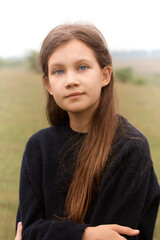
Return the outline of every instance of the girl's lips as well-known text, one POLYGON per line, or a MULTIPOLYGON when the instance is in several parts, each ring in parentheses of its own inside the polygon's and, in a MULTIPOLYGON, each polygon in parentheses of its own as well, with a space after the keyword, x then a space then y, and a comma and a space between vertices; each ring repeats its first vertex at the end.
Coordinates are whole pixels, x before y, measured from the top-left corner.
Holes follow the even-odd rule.
POLYGON ((66 97, 69 98, 75 98, 80 96, 84 94, 80 92, 74 92, 70 94, 66 97))

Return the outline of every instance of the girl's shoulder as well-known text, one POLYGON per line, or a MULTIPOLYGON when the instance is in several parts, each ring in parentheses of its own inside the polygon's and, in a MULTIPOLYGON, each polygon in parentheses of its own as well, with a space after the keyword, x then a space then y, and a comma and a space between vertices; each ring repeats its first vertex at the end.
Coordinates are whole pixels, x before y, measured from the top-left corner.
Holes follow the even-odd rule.
POLYGON ((138 180, 141 176, 145 176, 151 168, 153 164, 150 152, 150 149, 148 141, 146 137, 135 127, 130 123, 129 123, 127 119, 121 116, 119 118, 119 124, 117 130, 115 139, 111 149, 109 157, 107 161, 106 168, 104 174, 104 180, 108 179, 108 178, 113 180, 114 176, 122 176, 126 175, 131 176, 132 173, 138 180))
POLYGON ((138 145, 137 144, 142 147, 142 146, 147 147, 145 146, 149 147, 149 144, 147 139, 145 135, 138 129, 130 123, 127 119, 122 116, 119 116, 119 121, 117 129, 115 136, 115 143, 123 142, 123 144, 130 145, 130 144, 134 145, 138 145))
POLYGON ((23 155, 23 159, 22 164, 24 168, 26 165, 29 172, 34 172, 36 168, 37 169, 41 169, 44 165, 44 163, 49 164, 51 163, 54 158, 56 163, 57 157, 59 153, 61 148, 65 145, 68 139, 69 139, 70 131, 69 127, 64 125, 58 126, 53 126, 42 129, 33 134, 28 140, 25 146, 24 154, 23 155))
POLYGON ((127 119, 121 116, 119 116, 119 123, 113 144, 111 149, 110 156, 110 160, 113 164, 114 165, 121 165, 122 163, 134 165, 144 166, 152 163, 149 144, 147 138, 135 127, 130 123, 129 123, 127 119))
POLYGON ((48 127, 40 130, 33 134, 28 140, 26 144, 26 146, 33 145, 39 145, 43 146, 47 144, 47 145, 51 143, 59 143, 64 141, 69 138, 70 135, 72 134, 68 125, 66 124, 60 124, 62 125, 52 126, 48 127))

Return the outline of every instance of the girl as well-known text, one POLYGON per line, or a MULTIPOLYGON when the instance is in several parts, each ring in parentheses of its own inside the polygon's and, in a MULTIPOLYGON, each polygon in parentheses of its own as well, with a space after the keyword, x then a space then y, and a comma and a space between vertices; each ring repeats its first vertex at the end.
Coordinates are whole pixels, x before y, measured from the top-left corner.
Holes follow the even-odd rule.
MULTIPOLYGON (((20 200, 16 222, 23 221, 22 239, 59 240, 107 240, 136 239, 151 240, 157 214, 160 196, 159 186, 154 172, 147 139, 124 118, 117 114, 113 91, 114 78, 112 70, 112 62, 104 38, 96 27, 86 24, 66 24, 57 27, 50 32, 44 41, 40 53, 40 60, 43 72, 43 81, 47 91, 47 104, 46 108, 48 120, 51 126, 36 133, 30 138, 26 146, 22 162, 20 182, 20 200)), ((21 227, 19 223, 16 239, 21 239, 21 227)))

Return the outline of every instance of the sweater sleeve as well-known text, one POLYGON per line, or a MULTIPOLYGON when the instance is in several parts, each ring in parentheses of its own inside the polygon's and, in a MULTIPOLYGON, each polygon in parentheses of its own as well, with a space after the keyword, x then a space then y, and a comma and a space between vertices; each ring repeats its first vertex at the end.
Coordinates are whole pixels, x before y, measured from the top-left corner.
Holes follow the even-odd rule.
MULTIPOLYGON (((20 184, 20 201, 17 216, 17 223, 21 220, 23 224, 22 239, 25 240, 40 240, 38 239, 45 240, 80 240, 86 226, 85 224, 78 224, 68 220, 61 221, 56 219, 57 220, 47 220, 45 216, 45 206, 43 198, 43 194, 39 192, 41 188, 37 184, 37 189, 35 188, 36 184, 33 184, 33 179, 31 179, 29 168, 34 167, 27 165, 32 162, 30 158, 28 162, 28 156, 25 151, 23 158, 21 169, 20 184)), ((32 159, 33 162, 36 159, 32 159)), ((36 176, 33 178, 36 179, 36 176)), ((34 173, 37 174, 37 172, 34 173)))
POLYGON ((134 237, 130 237, 124 236, 129 239, 151 240, 153 237, 153 233, 159 205, 160 195, 160 190, 158 182, 153 168, 152 161, 150 155, 149 146, 147 140, 143 139, 138 141, 136 140, 132 140, 123 145, 122 149, 118 151, 116 158, 111 167, 106 170, 103 178, 101 187, 97 202, 94 213, 91 220, 91 225, 106 224, 118 224, 141 230, 139 236, 134 237))

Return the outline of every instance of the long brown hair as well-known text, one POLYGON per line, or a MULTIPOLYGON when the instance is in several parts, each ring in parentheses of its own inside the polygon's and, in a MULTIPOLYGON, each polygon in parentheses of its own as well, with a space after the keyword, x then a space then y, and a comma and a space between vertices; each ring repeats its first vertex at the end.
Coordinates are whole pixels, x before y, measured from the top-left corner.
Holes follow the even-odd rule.
MULTIPOLYGON (((102 88, 101 96, 98 108, 97 108, 92 117, 88 133, 85 138, 78 155, 77 163, 71 184, 68 191, 65 203, 65 211, 64 216, 74 222, 83 223, 94 191, 98 191, 104 170, 115 134, 118 122, 118 118, 116 112, 115 100, 113 91, 114 77, 112 72, 110 84, 102 88)), ((73 39, 79 39, 89 46, 93 51, 96 57, 98 63, 101 68, 108 66, 112 66, 112 60, 110 55, 104 38, 100 31, 94 26, 90 24, 75 23, 73 24, 67 24, 61 25, 53 29, 44 40, 40 53, 40 60, 43 72, 43 78, 48 77, 48 61, 50 56, 57 47, 73 39)), ((47 92, 47 100, 46 111, 48 120, 51 125, 57 125, 65 121, 68 121, 68 114, 57 105, 53 97, 47 92)))

